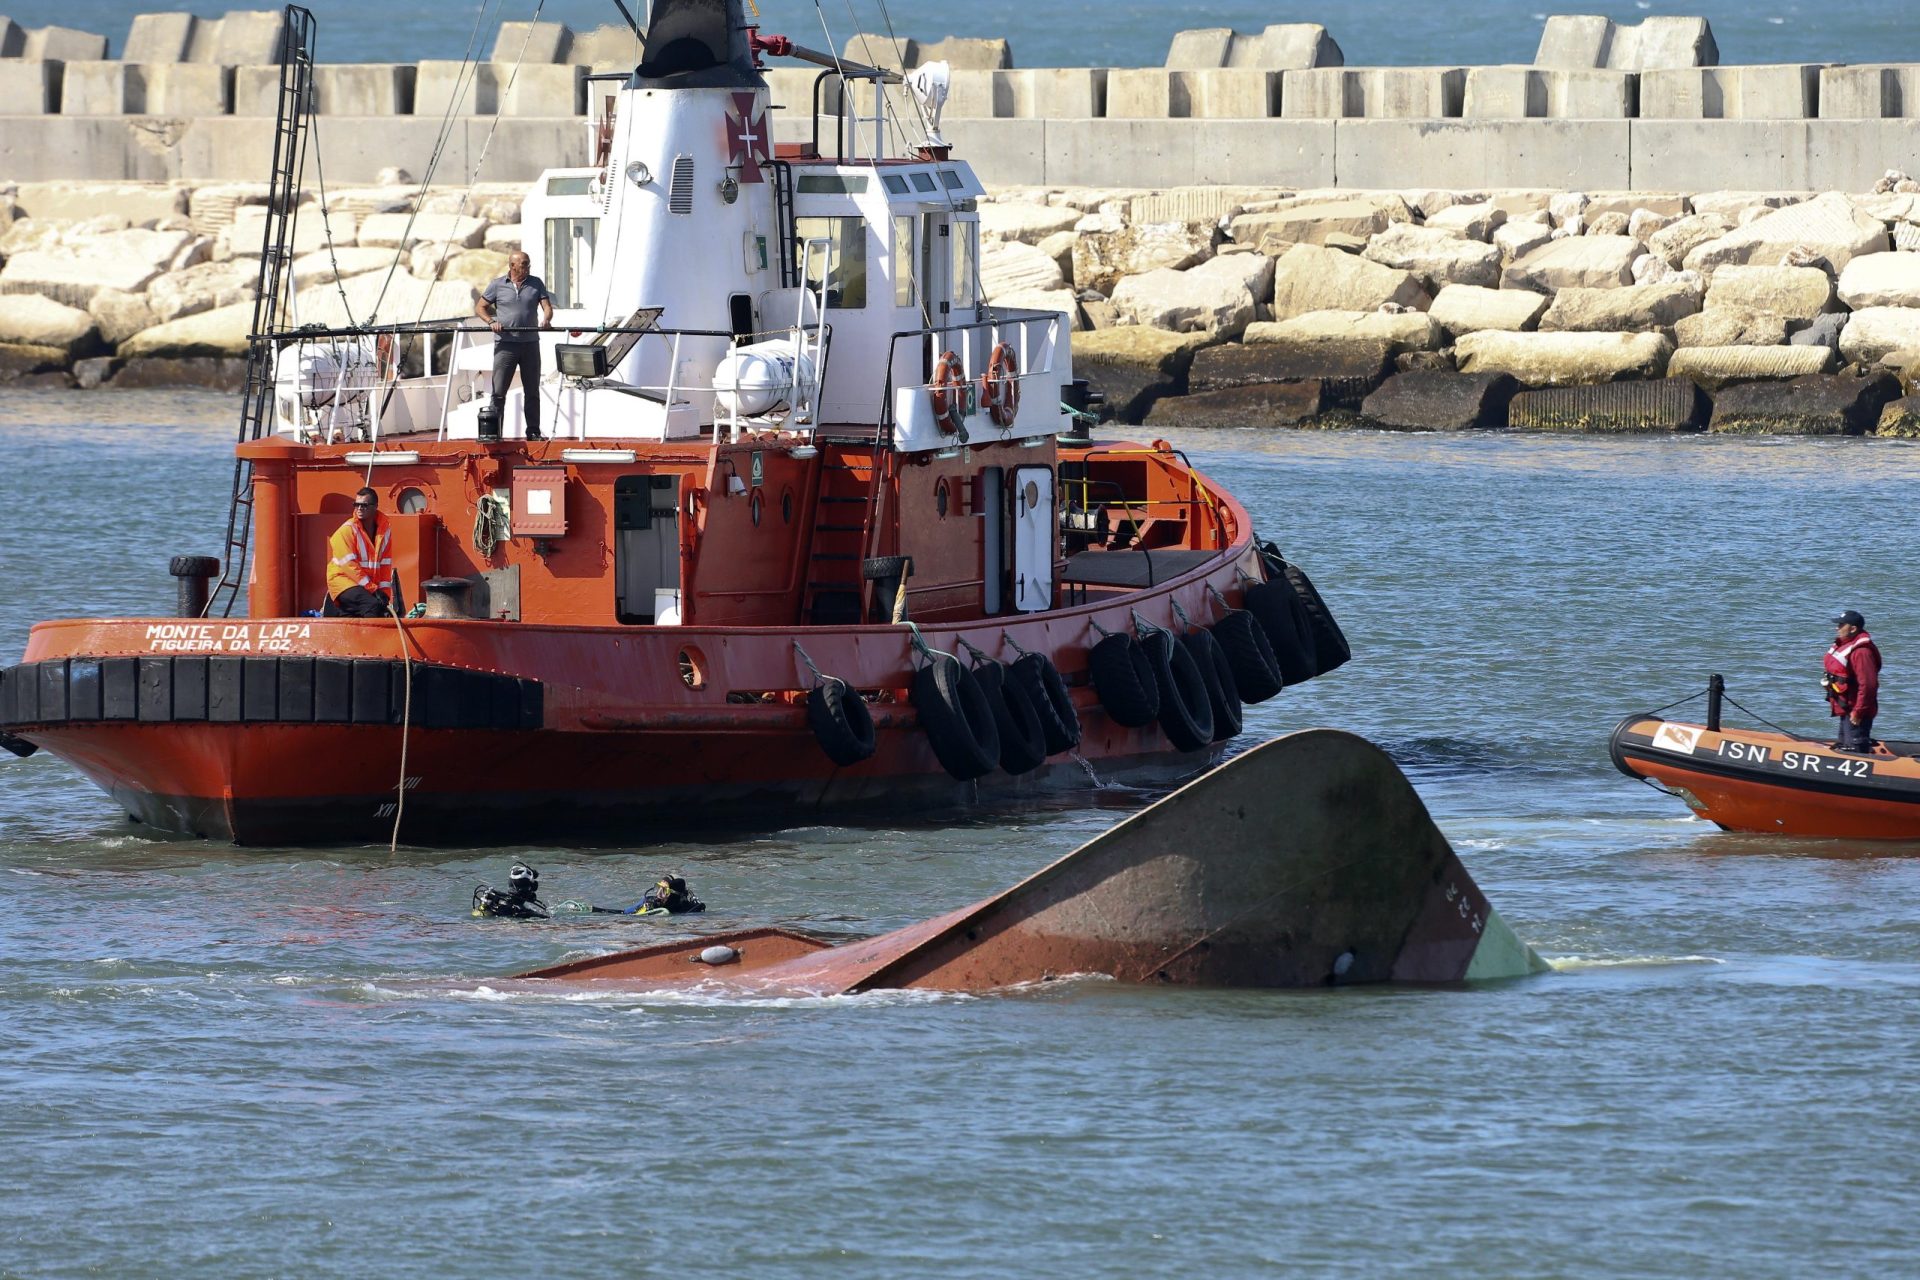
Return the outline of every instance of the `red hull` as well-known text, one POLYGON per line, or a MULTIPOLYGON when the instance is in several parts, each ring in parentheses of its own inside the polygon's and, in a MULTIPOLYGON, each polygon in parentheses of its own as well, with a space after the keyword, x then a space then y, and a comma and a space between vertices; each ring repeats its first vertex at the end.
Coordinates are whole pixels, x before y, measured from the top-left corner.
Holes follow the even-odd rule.
POLYGON ((1732 832, 1841 839, 1920 841, 1920 759, 1882 748, 1871 755, 1840 754, 1823 743, 1737 729, 1710 730, 1700 725, 1670 723, 1651 716, 1630 718, 1615 729, 1611 749, 1616 766, 1630 776, 1652 780, 1673 791, 1701 816, 1732 832))

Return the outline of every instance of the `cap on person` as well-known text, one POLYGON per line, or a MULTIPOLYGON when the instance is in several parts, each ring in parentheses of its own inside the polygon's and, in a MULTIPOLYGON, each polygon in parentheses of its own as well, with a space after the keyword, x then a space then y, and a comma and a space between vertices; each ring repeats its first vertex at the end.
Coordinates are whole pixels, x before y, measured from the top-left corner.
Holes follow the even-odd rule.
POLYGON ((1865 628, 1865 619, 1858 611, 1850 610, 1844 610, 1834 616, 1831 620, 1835 626, 1848 625, 1860 628, 1865 628))

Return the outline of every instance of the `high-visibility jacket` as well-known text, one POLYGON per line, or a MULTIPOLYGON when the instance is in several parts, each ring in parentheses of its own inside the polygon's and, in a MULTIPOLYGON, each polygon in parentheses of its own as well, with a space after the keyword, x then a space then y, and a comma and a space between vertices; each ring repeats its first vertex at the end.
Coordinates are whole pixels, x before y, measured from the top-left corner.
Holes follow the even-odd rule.
POLYGON ((350 518, 329 537, 328 594, 334 598, 356 585, 371 591, 393 593, 392 529, 386 514, 377 514, 377 527, 374 535, 369 538, 359 517, 350 518))

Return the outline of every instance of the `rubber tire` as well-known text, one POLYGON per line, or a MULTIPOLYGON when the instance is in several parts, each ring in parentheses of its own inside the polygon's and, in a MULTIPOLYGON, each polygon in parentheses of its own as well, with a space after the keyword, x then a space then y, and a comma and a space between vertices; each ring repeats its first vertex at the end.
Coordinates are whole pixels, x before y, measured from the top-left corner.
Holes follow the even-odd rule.
POLYGON ((1123 727, 1138 728, 1153 724, 1160 715, 1159 690, 1152 664, 1140 644, 1127 634, 1117 633, 1102 638, 1089 652, 1088 665, 1095 691, 1103 708, 1111 719, 1123 727))
POLYGON ((1291 586, 1282 578, 1248 586, 1243 595, 1244 608, 1257 619, 1268 640, 1279 667, 1285 685, 1299 684, 1311 679, 1319 672, 1314 660, 1313 641, 1305 613, 1299 606, 1291 586))
POLYGON ((1008 775, 1016 776, 1030 772, 1043 763, 1047 756, 1045 737, 1039 715, 1025 691, 1009 678, 1007 667, 996 661, 986 661, 972 668, 971 677, 982 689, 995 713, 1000 746, 999 765, 1008 775))
POLYGON ((1071 750, 1079 744, 1082 734, 1080 721, 1064 678, 1050 659, 1039 652, 1023 655, 1009 666, 1010 684, 1023 690, 1034 707, 1043 731, 1048 756, 1071 750))
POLYGON ((221 563, 218 558, 202 555, 180 555, 171 558, 169 564, 169 575, 178 578, 208 578, 216 576, 220 573, 221 563))
POLYGON ((1308 619, 1317 673, 1324 675, 1351 660, 1351 647, 1323 599, 1305 572, 1296 565, 1287 562, 1284 572, 1286 581, 1290 584, 1308 619))
POLYGON ((988 774, 998 765, 1000 752, 995 715, 981 688, 954 657, 940 656, 915 673, 911 700, 919 713, 920 723, 939 762, 955 780, 970 781, 988 774))
POLYGON ((1162 731, 1178 750, 1188 752, 1204 749, 1212 743, 1214 726, 1211 703, 1204 678, 1191 653, 1170 632, 1156 631, 1149 634, 1141 646, 1151 662, 1159 692, 1160 711, 1158 722, 1162 731))
POLYGON ((859 763, 873 756, 877 745, 875 728, 870 709, 860 694, 845 682, 834 677, 810 691, 807 700, 807 719, 817 743, 835 766, 846 767, 859 763))
POLYGON ((1207 689, 1214 719, 1213 742, 1218 743, 1235 737, 1242 731, 1244 723, 1243 708, 1237 689, 1231 664, 1219 644, 1209 631, 1201 629, 1180 636, 1180 643, 1195 660, 1207 689))
POLYGON ((1258 704, 1277 696, 1284 686, 1284 678, 1265 631, 1254 617, 1244 610, 1230 610, 1209 629, 1228 659, 1238 696, 1247 704, 1258 704))

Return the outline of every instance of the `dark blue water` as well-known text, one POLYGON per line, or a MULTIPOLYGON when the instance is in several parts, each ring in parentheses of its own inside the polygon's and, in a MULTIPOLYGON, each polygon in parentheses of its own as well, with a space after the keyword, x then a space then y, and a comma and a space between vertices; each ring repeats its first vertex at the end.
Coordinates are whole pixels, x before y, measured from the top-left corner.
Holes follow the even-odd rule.
MULTIPOLYGON (((779 921, 844 932, 885 929, 984 896, 1070 849, 1143 798, 1120 791, 923 830, 784 829, 725 845, 485 851, 260 850, 148 839, 55 759, 0 760, 0 1153, 0 1276, 967 1276, 1316 1275, 1871 1277, 1911 1275, 1920 1241, 1920 850, 1724 836, 1609 766, 1604 742, 1619 715, 1675 698, 1722 669, 1743 703, 1797 728, 1824 730, 1815 677, 1834 607, 1860 606, 1887 650, 1886 731, 1920 737, 1920 611, 1911 573, 1920 449, 1892 442, 1218 433, 1177 440, 1312 572, 1354 640, 1351 666, 1250 711, 1249 737, 1327 723, 1369 733, 1395 751, 1500 912, 1559 968, 1540 979, 1456 992, 1164 992, 1094 982, 984 998, 900 994, 817 1001, 507 992, 500 975, 677 931, 639 920, 518 925, 467 918, 470 889, 526 855, 552 895, 616 903, 678 866, 715 909, 699 929, 779 921)), ((168 554, 218 547, 233 408, 218 396, 9 394, 0 403, 0 493, 17 524, 0 551, 0 660, 15 659, 35 617, 163 608, 168 554)))
MULTIPOLYGON (((1350 65, 1399 65, 1527 63, 1534 55, 1546 13, 1599 12, 1625 23, 1672 13, 1708 17, 1725 63, 1920 61, 1920 36, 1909 0, 1859 0, 1839 7, 1781 0, 1687 0, 1683 3, 1585 3, 1555 7, 1534 0, 1480 0, 1473 4, 1362 0, 1322 6, 1279 6, 1243 0, 1192 7, 1142 0, 1076 0, 1047 4, 982 0, 963 6, 931 0, 894 0, 884 9, 874 0, 825 0, 819 5, 788 0, 760 0, 765 27, 816 47, 824 43, 822 18, 837 50, 854 31, 887 32, 930 40, 950 35, 1007 37, 1018 66, 1161 66, 1174 31, 1220 25, 1251 32, 1279 22, 1321 22, 1341 45, 1350 65)), ((535 4, 481 3, 395 6, 374 0, 310 0, 319 24, 319 55, 325 61, 406 61, 463 56, 479 26, 478 53, 488 54, 499 22, 530 19, 535 4)), ((9 12, 25 26, 56 22, 110 35, 117 56, 133 15, 166 7, 137 0, 15 0, 9 12)), ((610 0, 547 0, 540 16, 584 31, 621 20, 610 0)))

